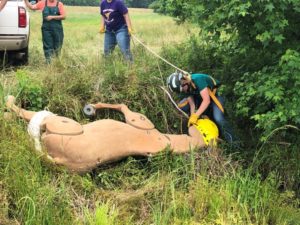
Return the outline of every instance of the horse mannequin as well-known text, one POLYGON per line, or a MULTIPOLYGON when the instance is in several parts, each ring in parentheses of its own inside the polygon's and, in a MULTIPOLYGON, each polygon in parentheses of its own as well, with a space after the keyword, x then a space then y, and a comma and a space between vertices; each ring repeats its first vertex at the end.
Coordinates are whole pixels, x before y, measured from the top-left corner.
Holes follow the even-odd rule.
POLYGON ((102 119, 82 125, 71 119, 53 114, 46 111, 37 112, 25 110, 15 105, 15 96, 8 96, 6 102, 6 107, 28 122, 29 122, 29 130, 36 140, 36 149, 41 150, 41 145, 46 150, 48 156, 54 163, 65 166, 73 171, 82 172, 90 170, 102 164, 119 160, 125 157, 132 156, 149 156, 163 151, 166 147, 170 147, 174 153, 183 153, 188 152, 192 149, 206 146, 203 137, 194 125, 189 128, 189 135, 181 134, 182 135, 164 134, 159 132, 148 118, 139 113, 133 112, 124 104, 110 104, 98 103, 91 106, 95 109, 113 109, 122 112, 126 118, 126 123, 110 119, 102 119), (39 141, 42 141, 40 146, 39 141))

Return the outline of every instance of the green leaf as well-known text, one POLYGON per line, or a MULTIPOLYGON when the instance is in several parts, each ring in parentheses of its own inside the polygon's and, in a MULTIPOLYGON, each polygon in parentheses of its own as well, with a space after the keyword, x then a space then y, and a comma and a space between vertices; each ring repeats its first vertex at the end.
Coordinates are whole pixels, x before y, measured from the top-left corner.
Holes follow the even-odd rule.
POLYGON ((285 39, 282 34, 278 34, 280 35, 276 35, 274 39, 274 41, 280 44, 282 44, 282 41, 285 39))
POLYGON ((270 3, 265 6, 265 11, 267 11, 272 12, 275 7, 274 7, 273 3, 270 3))
POLYGON ((243 16, 244 17, 248 14, 247 11, 240 11, 238 14, 243 16))

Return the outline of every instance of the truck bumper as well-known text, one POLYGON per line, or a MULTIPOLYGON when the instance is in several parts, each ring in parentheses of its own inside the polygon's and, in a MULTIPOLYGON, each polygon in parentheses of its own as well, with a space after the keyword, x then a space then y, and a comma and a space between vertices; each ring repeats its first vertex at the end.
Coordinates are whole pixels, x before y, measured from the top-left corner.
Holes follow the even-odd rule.
POLYGON ((28 45, 28 39, 27 35, 1 35, 0 33, 0 51, 11 51, 20 50, 26 48, 28 45))

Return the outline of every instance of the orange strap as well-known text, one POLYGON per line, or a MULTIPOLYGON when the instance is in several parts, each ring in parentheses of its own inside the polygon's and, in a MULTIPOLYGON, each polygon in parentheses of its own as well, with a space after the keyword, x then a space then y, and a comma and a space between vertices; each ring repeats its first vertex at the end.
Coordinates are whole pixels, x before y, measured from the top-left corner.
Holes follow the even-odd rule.
POLYGON ((180 108, 183 108, 185 106, 189 103, 187 99, 186 100, 178 104, 179 109, 180 108))
MULTIPOLYGON (((215 88, 212 90, 211 91, 208 87, 209 91, 209 94, 212 99, 219 109, 224 113, 224 109, 222 105, 215 95, 216 95, 217 88, 215 88)), ((214 86, 217 86, 217 84, 214 78, 210 76, 209 76, 213 82, 214 86)))
MULTIPOLYGON (((212 92, 208 87, 209 93, 209 94, 211 98, 220 110, 224 113, 224 109, 222 105, 215 95, 216 91, 216 87, 212 92)), ((182 108, 188 104, 188 100, 186 100, 178 104, 178 107, 181 108, 182 108)))
POLYGON ((220 110, 224 113, 224 109, 222 105, 215 95, 216 91, 216 88, 212 90, 208 88, 209 92, 209 94, 211 98, 220 110))

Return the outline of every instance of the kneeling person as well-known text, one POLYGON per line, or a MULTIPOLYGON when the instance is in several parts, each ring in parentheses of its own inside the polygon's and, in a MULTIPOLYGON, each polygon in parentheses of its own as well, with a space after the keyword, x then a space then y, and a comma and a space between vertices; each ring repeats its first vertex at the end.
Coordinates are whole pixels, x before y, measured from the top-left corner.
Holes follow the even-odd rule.
POLYGON ((192 74, 190 77, 180 72, 177 72, 170 75, 167 79, 167 84, 169 89, 173 92, 179 93, 182 95, 183 99, 180 101, 178 106, 184 111, 190 115, 188 123, 188 127, 197 124, 198 118, 202 115, 213 114, 210 116, 214 121, 217 125, 223 138, 230 143, 233 143, 236 139, 231 128, 224 115, 224 99, 217 94, 217 89, 221 82, 208 75, 204 74, 192 74))

